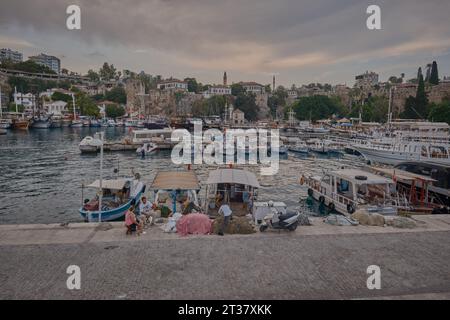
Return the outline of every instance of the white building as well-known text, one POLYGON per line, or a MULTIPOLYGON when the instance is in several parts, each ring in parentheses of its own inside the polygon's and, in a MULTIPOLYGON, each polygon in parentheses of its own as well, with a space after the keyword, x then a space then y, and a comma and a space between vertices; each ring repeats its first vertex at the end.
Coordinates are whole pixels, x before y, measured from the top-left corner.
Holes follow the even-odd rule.
POLYGON ((208 98, 212 96, 219 95, 231 95, 231 89, 229 86, 219 85, 216 85, 209 87, 209 89, 203 93, 204 98, 208 98))
POLYGON ((38 64, 46 66, 58 74, 60 73, 60 68, 61 66, 60 59, 54 56, 52 56, 41 53, 40 55, 34 56, 30 56, 29 59, 37 63, 38 64))
POLYGON ((1 49, 0 50, 0 61, 4 61, 9 60, 13 62, 14 63, 19 63, 23 61, 23 54, 17 51, 12 50, 8 48, 3 48, 1 49))
POLYGON ((68 111, 67 108, 67 103, 59 100, 60 101, 56 101, 49 103, 44 104, 44 108, 48 114, 58 115, 62 115, 64 113, 68 111))
POLYGON ((171 90, 182 91, 186 91, 188 90, 188 86, 187 82, 182 81, 177 79, 170 79, 161 82, 157 84, 157 89, 164 90, 171 90))
POLYGON ((29 93, 25 94, 17 92, 19 93, 13 93, 14 102, 15 104, 24 106, 25 108, 29 108, 33 107, 33 105, 35 98, 33 94, 29 93))
POLYGON ((265 92, 265 86, 262 85, 255 82, 240 82, 239 84, 247 91, 245 92, 250 92, 256 94, 264 94, 265 92))

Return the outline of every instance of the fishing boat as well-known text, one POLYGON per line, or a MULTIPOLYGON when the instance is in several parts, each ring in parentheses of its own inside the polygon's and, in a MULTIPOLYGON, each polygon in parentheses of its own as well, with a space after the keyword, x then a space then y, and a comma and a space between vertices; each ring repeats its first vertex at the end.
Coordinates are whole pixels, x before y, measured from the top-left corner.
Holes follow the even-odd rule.
POLYGON ((149 155, 154 153, 158 150, 158 146, 156 144, 152 143, 146 143, 141 147, 137 148, 136 153, 138 153, 140 155, 149 155))
POLYGON ((246 216, 249 212, 245 202, 256 200, 257 190, 261 187, 255 175, 249 171, 237 169, 218 169, 210 172, 206 184, 205 208, 204 209, 207 214, 213 217, 217 217, 219 208, 222 203, 228 203, 233 212, 233 215, 246 216))
POLYGON ((163 211, 169 209, 173 213, 180 212, 185 208, 182 208, 182 204, 188 202, 200 209, 198 194, 200 190, 200 184, 194 171, 163 171, 156 174, 151 184, 149 189, 153 194, 153 203, 163 211))
POLYGON ((270 152, 273 153, 277 153, 281 155, 289 153, 288 152, 288 147, 282 144, 280 144, 278 148, 272 147, 270 147, 270 152))
POLYGON ((348 216, 358 210, 370 213, 377 213, 385 215, 393 215, 397 214, 398 197, 397 196, 395 182, 391 179, 361 170, 355 169, 343 169, 328 172, 322 175, 307 177, 302 176, 302 181, 306 182, 308 188, 308 195, 312 197, 328 207, 330 211, 335 211, 348 216))
POLYGON ((75 128, 79 128, 83 127, 83 122, 79 120, 72 120, 70 126, 70 127, 75 128))
POLYGON ((0 135, 4 135, 7 134, 7 129, 1 128, 0 129, 0 135))
POLYGON ((108 120, 107 123, 108 127, 114 127, 116 126, 116 122, 112 119, 108 120))
POLYGON ((52 119, 50 128, 61 128, 63 125, 63 121, 61 117, 59 116, 53 116, 52 119))
POLYGON ((138 122, 140 122, 136 119, 127 119, 124 124, 125 127, 135 127, 137 128, 138 126, 138 122))
POLYGON ((79 211, 85 221, 108 221, 123 220, 126 212, 132 204, 138 204, 145 190, 145 184, 139 180, 139 175, 132 177, 107 180, 97 180, 85 187, 100 190, 101 198, 97 195, 92 200, 86 199, 79 211), (101 203, 101 207, 99 211, 100 201, 101 203))
POLYGON ((41 117, 37 117, 33 118, 33 121, 31 125, 31 128, 36 129, 49 129, 51 126, 52 122, 50 117, 46 117, 40 116, 41 117))
POLYGON ((85 136, 87 137, 83 138, 79 145, 79 148, 82 153, 96 153, 99 149, 98 144, 92 136, 85 136))
POLYGON ((18 118, 12 119, 12 129, 21 130, 28 130, 29 128, 30 123, 29 120, 24 117, 22 119, 18 118))
POLYGON ((101 127, 101 124, 98 120, 94 119, 92 120, 90 120, 90 127, 101 127))
POLYGON ((10 129, 11 127, 11 120, 9 119, 0 119, 0 128, 3 129, 10 129))
POLYGON ((309 152, 309 147, 305 144, 307 143, 302 142, 298 142, 294 145, 292 145, 288 147, 288 150, 295 153, 304 154, 308 154, 309 152))

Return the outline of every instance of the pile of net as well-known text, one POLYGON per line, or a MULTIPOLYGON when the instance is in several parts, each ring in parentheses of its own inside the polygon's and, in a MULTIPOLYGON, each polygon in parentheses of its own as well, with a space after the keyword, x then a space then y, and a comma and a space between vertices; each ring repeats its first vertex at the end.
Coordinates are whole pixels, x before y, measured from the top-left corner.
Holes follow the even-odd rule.
MULTIPOLYGON (((245 216, 233 216, 229 222, 227 227, 225 230, 225 234, 251 234, 256 232, 253 225, 251 223, 249 218, 245 216)), ((213 233, 216 234, 218 233, 220 228, 223 223, 223 216, 218 216, 213 223, 213 233)))
POLYGON ((192 214, 182 215, 176 222, 176 230, 179 235, 185 236, 189 234, 204 235, 210 234, 211 230, 212 222, 207 215, 198 213, 190 213, 192 214))

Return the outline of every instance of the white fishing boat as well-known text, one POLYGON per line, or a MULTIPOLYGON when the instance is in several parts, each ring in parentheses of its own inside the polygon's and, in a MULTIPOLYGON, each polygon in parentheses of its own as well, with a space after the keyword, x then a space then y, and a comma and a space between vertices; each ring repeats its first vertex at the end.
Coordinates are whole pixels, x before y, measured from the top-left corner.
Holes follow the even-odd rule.
POLYGON ((308 186, 308 195, 329 207, 330 212, 334 210, 345 215, 353 214, 356 210, 361 210, 370 213, 377 213, 385 215, 396 215, 398 205, 395 182, 391 179, 357 169, 343 169, 341 170, 331 171, 319 176, 304 177, 302 178, 308 186))
POLYGON ((91 136, 85 136, 87 137, 83 138, 79 145, 79 148, 82 153, 96 153, 99 149, 98 144, 95 139, 91 136))
POLYGON ((136 153, 138 153, 140 155, 149 155, 154 153, 158 150, 158 146, 156 144, 152 143, 146 143, 141 147, 137 148, 136 153))
POLYGON ((307 143, 302 142, 298 142, 294 145, 292 145, 288 147, 288 150, 295 153, 306 154, 310 153, 309 152, 309 147, 305 144, 307 143))
POLYGON ((411 161, 422 161, 439 165, 450 165, 450 144, 445 142, 422 140, 424 141, 411 141, 404 140, 386 144, 377 143, 372 141, 362 142, 353 145, 353 148, 362 154, 365 158, 371 162, 381 163, 385 164, 396 165, 402 162, 411 161))
POLYGON ((70 127, 74 128, 78 128, 83 127, 83 122, 79 120, 72 120, 70 124, 70 127))
POLYGON ((9 119, 0 119, 0 128, 3 129, 9 129, 11 128, 11 124, 13 122, 9 119))
POLYGON ((108 127, 114 127, 116 126, 116 122, 112 119, 108 120, 107 123, 108 127))

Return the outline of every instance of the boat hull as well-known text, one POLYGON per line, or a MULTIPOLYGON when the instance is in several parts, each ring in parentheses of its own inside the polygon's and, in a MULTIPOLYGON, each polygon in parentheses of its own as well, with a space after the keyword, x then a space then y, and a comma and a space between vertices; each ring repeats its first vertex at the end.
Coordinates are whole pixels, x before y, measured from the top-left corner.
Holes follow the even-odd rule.
POLYGON ((361 153, 365 159, 374 162, 392 165, 397 165, 403 162, 408 161, 425 161, 429 163, 441 165, 450 165, 450 158, 431 158, 422 156, 418 153, 412 153, 393 151, 385 151, 377 150, 361 147, 354 147, 357 151, 361 153))
POLYGON ((28 130, 29 128, 29 121, 25 120, 18 120, 13 122, 12 128, 18 130, 28 130))
MULTIPOLYGON (((138 204, 145 190, 145 186, 143 183, 139 192, 125 204, 117 208, 101 212, 101 222, 111 221, 124 220, 125 213, 129 208, 134 201, 136 207, 138 208, 138 204)), ((98 222, 100 217, 99 216, 99 212, 95 211, 86 211, 81 208, 79 211, 81 215, 86 222, 92 221, 93 222, 98 222)))
POLYGON ((33 123, 31 126, 33 129, 49 129, 51 127, 51 123, 50 121, 46 121, 39 120, 34 122, 33 123))

